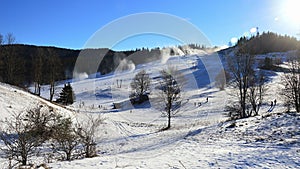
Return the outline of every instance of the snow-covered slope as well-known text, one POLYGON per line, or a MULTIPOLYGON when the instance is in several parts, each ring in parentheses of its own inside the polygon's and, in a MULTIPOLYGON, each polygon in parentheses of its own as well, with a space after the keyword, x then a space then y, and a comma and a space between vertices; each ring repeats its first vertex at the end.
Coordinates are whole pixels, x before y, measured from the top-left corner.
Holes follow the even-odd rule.
MULTIPOLYGON (((4 120, 6 118, 10 118, 14 115, 24 112, 30 109, 35 108, 38 106, 47 106, 53 110, 54 112, 59 113, 64 116, 66 117, 70 117, 75 120, 75 115, 73 111, 70 111, 62 107, 49 102, 41 98, 31 94, 23 90, 6 84, 0 83, 0 120, 4 120)), ((0 168, 4 168, 8 166, 8 160, 1 157, 5 156, 1 150, 0 152, 0 168)), ((4 142, 0 141, 0 145, 2 149, 3 143, 4 142)))
MULTIPOLYGON (((184 112, 172 119, 173 126, 169 131, 158 132, 158 129, 165 123, 166 119, 159 116, 152 117, 154 112, 149 108, 143 108, 113 111, 109 111, 103 114, 106 118, 106 123, 101 131, 102 135, 100 136, 98 144, 99 152, 99 157, 88 159, 78 160, 71 162, 60 162, 49 165, 55 168, 152 168, 266 168, 298 168, 300 159, 299 155, 300 131, 299 114, 284 114, 284 109, 282 106, 282 102, 277 95, 279 76, 275 76, 270 83, 270 92, 265 100, 267 102, 277 97, 278 102, 272 112, 267 112, 270 106, 266 103, 263 107, 259 116, 236 121, 234 126, 231 122, 225 122, 223 107, 224 98, 228 93, 225 91, 219 91, 216 89, 201 89, 193 91, 201 94, 196 96, 189 93, 191 103, 198 102, 203 102, 200 107, 196 106, 184 112), (209 96, 209 102, 205 104, 205 96, 209 96)), ((98 110, 87 108, 89 112, 100 112, 103 110, 98 110)))
POLYGON ((68 116, 73 116, 72 112, 55 104, 49 102, 37 96, 31 94, 21 89, 6 84, 0 83, 0 103, 1 119, 3 119, 17 113, 28 110, 29 109, 35 107, 39 105, 46 105, 52 108, 57 112, 61 113, 68 116))
MULTIPOLYGON (((219 65, 215 64, 212 55, 193 55, 189 56, 177 56, 169 57, 163 61, 156 61, 141 65, 135 65, 135 69, 127 71, 116 71, 115 73, 97 78, 75 81, 71 83, 76 95, 76 102, 67 108, 74 110, 79 121, 84 114, 95 116, 101 115, 105 120, 97 134, 97 141, 98 157, 87 159, 76 160, 69 162, 56 162, 47 164, 54 168, 70 168, 74 169, 87 168, 91 169, 106 168, 168 168, 173 169, 184 168, 296 168, 300 165, 299 148, 299 137, 300 133, 299 114, 282 114, 284 110, 282 103, 276 92, 280 86, 278 82, 280 80, 279 73, 273 73, 269 83, 269 91, 259 116, 232 122, 225 122, 227 118, 224 113, 224 108, 230 91, 219 91, 211 82, 220 69, 219 65), (128 99, 130 92, 130 83, 135 74, 142 69, 146 70, 153 79, 152 83, 156 85, 160 70, 168 66, 176 66, 181 73, 185 75, 186 81, 184 88, 184 98, 187 102, 186 106, 172 120, 172 128, 165 131, 160 131, 166 124, 167 118, 162 116, 155 103, 155 99, 136 108, 129 104, 128 99), (269 108, 268 103, 276 98, 278 103, 272 112, 267 112, 269 108), (123 107, 119 109, 113 109, 113 103, 122 103, 123 107), (208 73, 206 69, 215 70, 208 73)), ((32 97, 20 91, 15 92, 11 87, 0 86, 0 91, 7 96, 0 96, 4 103, 1 108, 9 109, 9 105, 16 106, 18 102, 23 102, 23 109, 28 104, 35 104, 36 100, 27 99, 32 97), (15 97, 20 97, 18 101, 8 101, 15 97)), ((42 96, 47 97, 48 87, 44 85, 42 96)), ((155 98, 155 94, 151 94, 149 98, 155 98)), ((60 84, 58 90, 64 85, 60 84)), ((155 92, 154 86, 151 93, 155 92)), ((21 107, 15 110, 21 110, 21 107)), ((39 101, 40 99, 34 96, 39 101)))

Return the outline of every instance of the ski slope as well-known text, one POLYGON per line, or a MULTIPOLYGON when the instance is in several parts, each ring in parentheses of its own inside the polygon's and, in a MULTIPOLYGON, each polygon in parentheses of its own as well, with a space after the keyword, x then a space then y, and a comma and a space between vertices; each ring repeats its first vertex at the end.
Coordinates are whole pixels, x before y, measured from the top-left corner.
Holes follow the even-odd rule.
MULTIPOLYGON (((269 90, 259 116, 238 120, 233 125, 232 122, 226 122, 227 117, 225 116, 224 109, 232 89, 221 91, 213 86, 213 80, 220 69, 212 55, 202 54, 204 55, 174 56, 165 59, 168 61, 156 61, 140 65, 135 65, 133 69, 125 71, 118 70, 112 74, 93 78, 75 81, 71 83, 76 95, 76 102, 66 108, 74 111, 73 115, 79 122, 86 113, 96 117, 100 115, 105 119, 97 134, 97 141, 98 157, 71 161, 55 161, 46 165, 55 168, 70 168, 74 169, 87 168, 92 169, 107 168, 168 168, 173 169, 184 168, 298 168, 300 164, 300 119, 299 114, 284 114, 283 102, 277 92, 280 87, 280 73, 273 73, 268 84, 269 90), (185 76, 184 93, 184 99, 187 103, 178 114, 172 118, 171 129, 164 131, 159 131, 167 125, 167 120, 159 110, 159 104, 155 102, 155 87, 151 88, 150 102, 134 107, 127 101, 131 90, 130 83, 135 74, 144 68, 154 80, 152 82, 153 86, 159 83, 155 80, 159 75, 159 71, 169 66, 175 67, 185 76), (274 107, 272 112, 267 112, 270 108, 268 103, 276 98, 279 103, 274 107), (113 109, 113 103, 122 103, 122 107, 118 109, 113 109)), ((16 111, 24 110, 29 105, 33 105, 44 101, 38 97, 29 95, 25 92, 0 84, 0 107, 6 116, 16 111), (10 110, 10 106, 15 109, 10 110)), ((48 86, 42 86, 42 96, 48 98, 48 86)), ((57 88, 57 94, 63 86, 63 81, 57 88)), ((57 106, 63 112, 69 111, 57 106)))

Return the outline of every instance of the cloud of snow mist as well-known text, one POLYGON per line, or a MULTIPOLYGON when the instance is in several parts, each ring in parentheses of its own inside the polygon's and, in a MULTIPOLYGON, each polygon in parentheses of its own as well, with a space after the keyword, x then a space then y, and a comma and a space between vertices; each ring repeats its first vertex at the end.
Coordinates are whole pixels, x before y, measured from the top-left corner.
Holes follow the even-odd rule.
POLYGON ((135 65, 132 61, 132 60, 123 59, 120 63, 116 71, 116 72, 129 71, 130 71, 130 72, 135 70, 135 65))
POLYGON ((161 63, 164 64, 169 60, 170 56, 170 48, 164 48, 166 49, 162 49, 161 52, 161 63))
POLYGON ((73 78, 77 80, 83 80, 88 78, 89 77, 87 73, 86 72, 82 73, 80 73, 74 72, 73 74, 73 78))

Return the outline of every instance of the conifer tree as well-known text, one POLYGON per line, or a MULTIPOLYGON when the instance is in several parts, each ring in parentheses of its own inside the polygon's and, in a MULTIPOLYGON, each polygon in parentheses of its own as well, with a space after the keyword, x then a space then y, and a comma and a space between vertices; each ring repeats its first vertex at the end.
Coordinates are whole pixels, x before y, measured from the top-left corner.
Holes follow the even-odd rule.
POLYGON ((75 99, 75 95, 72 87, 70 83, 66 84, 65 84, 60 94, 60 96, 57 100, 57 102, 65 105, 73 104, 73 103, 75 99))

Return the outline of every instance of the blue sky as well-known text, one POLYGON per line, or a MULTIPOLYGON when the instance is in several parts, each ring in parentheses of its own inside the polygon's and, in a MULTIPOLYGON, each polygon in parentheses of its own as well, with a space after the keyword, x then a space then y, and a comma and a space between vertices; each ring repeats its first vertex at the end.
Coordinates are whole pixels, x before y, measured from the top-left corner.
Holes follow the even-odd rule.
MULTIPOLYGON (((114 0, 89 0, 85 1, 81 0, 25 0, 1 0, 0 33, 3 35, 9 32, 14 34, 18 43, 49 46, 53 46, 76 49, 82 48, 87 40, 99 29, 109 23, 121 17, 132 14, 144 12, 159 12, 171 14, 185 19, 193 24, 203 32, 213 45, 219 46, 226 45, 233 38, 249 34, 251 28, 258 27, 260 32, 265 31, 272 31, 281 34, 285 34, 299 38, 298 34, 300 30, 299 10, 293 7, 300 5, 297 0, 218 0, 114 0)), ((155 46, 168 45, 177 42, 166 38, 162 38, 157 36, 153 37, 147 36, 143 37, 131 37, 127 42, 117 45, 116 49, 122 50, 145 46, 150 48, 155 46)))

